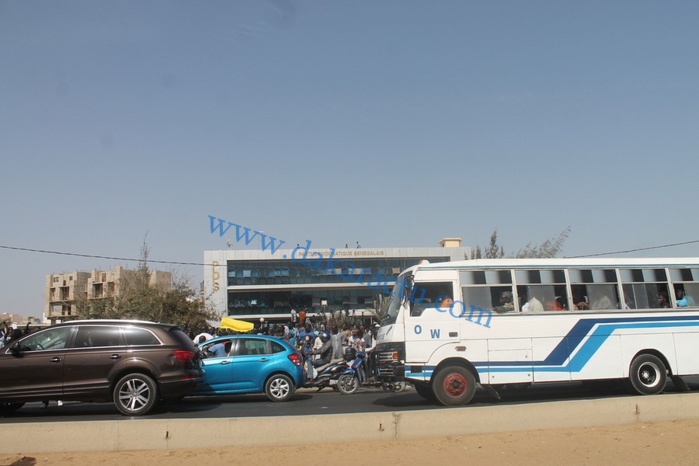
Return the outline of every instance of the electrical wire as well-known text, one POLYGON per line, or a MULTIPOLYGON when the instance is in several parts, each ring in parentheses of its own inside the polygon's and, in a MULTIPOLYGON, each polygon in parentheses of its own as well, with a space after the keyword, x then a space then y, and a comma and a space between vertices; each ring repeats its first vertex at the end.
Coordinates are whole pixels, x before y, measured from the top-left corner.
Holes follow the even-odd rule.
MULTIPOLYGON (((0 249, 4 249, 38 253, 60 255, 76 257, 90 258, 122 261, 143 262, 143 259, 139 259, 118 257, 95 255, 75 253, 36 249, 0 245, 0 249)), ((214 265, 212 264, 189 262, 165 261, 148 259, 144 262, 153 263, 179 265, 205 266, 214 265)))
MULTIPOLYGON (((76 257, 111 260, 135 262, 143 262, 143 259, 130 258, 107 256, 86 254, 56 251, 0 245, 0 249, 14 250, 19 251, 69 256, 76 257)), ((606 252, 585 255, 569 256, 565 258, 585 258, 627 253, 659 249, 699 243, 698 239, 689 241, 639 248, 606 252)), ((214 266, 214 264, 210 264, 195 262, 169 261, 148 259, 144 262, 151 263, 175 265, 200 266, 214 266)), ((221 266, 226 264, 217 264, 221 266)))
POLYGON ((688 241, 663 245, 652 246, 648 247, 608 252, 600 253, 586 255, 572 256, 568 256, 571 258, 579 258, 596 257, 608 255, 621 254, 642 251, 659 249, 663 248, 672 247, 690 244, 699 243, 699 240, 691 240, 693 241, 688 241))

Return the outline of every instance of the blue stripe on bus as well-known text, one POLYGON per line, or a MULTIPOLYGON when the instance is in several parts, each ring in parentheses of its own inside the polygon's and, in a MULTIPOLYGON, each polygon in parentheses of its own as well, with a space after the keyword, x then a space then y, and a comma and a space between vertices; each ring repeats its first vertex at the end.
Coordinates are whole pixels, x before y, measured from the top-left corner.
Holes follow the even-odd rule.
POLYGON ((544 366, 548 367, 555 366, 562 366, 575 350, 582 345, 579 351, 573 358, 582 368, 606 339, 618 329, 625 328, 651 328, 674 327, 699 326, 699 319, 695 316, 657 317, 610 318, 588 319, 582 319, 576 324, 543 361, 535 361, 531 362, 523 361, 475 362, 475 367, 524 366, 530 367, 544 366), (605 338, 588 338, 583 345, 583 341, 589 335, 591 331, 596 325, 600 325, 590 336, 605 338))
MULTIPOLYGON (((543 361, 523 361, 471 362, 481 374, 489 372, 499 373, 508 372, 580 372, 599 349, 614 332, 620 329, 635 328, 651 328, 688 327, 699 326, 699 319, 695 316, 660 316, 658 317, 626 317, 581 319, 576 324, 543 361), (565 361, 577 350, 577 352, 566 365, 565 361), (594 327, 598 327, 590 334, 594 327)), ((422 366, 422 372, 418 374, 409 374, 410 366, 406 364, 406 377, 429 380, 436 366, 422 366)))

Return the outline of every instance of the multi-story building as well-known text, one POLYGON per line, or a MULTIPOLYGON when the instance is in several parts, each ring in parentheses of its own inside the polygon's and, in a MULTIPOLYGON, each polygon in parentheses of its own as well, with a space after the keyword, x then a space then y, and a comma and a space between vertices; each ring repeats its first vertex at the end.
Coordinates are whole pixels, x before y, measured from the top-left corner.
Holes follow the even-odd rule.
MULTIPOLYGON (((76 301, 81 299, 94 300, 109 298, 117 298, 129 283, 137 280, 139 271, 116 266, 113 270, 104 271, 100 270, 94 270, 90 272, 75 272, 46 275, 45 320, 49 320, 52 324, 76 318, 76 301)), ((166 290, 171 287, 172 279, 172 274, 168 272, 150 270, 149 275, 149 285, 166 290)))
POLYGON ((380 294, 386 295, 392 288, 399 273, 406 268, 425 260, 432 262, 441 262, 466 259, 470 257, 471 248, 461 247, 459 238, 447 238, 440 241, 440 247, 404 248, 377 248, 311 249, 310 241, 293 249, 279 250, 229 250, 205 251, 204 295, 208 302, 220 315, 255 321, 262 319, 269 321, 289 320, 292 310, 306 309, 308 315, 345 311, 358 316, 374 315, 380 294))

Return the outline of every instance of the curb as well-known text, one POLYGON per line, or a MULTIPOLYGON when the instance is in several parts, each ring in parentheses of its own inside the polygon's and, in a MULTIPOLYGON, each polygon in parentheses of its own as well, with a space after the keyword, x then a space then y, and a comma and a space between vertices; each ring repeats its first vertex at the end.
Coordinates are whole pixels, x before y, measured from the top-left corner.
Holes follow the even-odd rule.
POLYGON ((80 422, 10 424, 0 425, 0 435, 4 439, 0 448, 1 454, 65 452, 195 449, 220 447, 294 445, 307 443, 307 432, 323 432, 321 441, 333 443, 404 440, 423 438, 543 429, 591 427, 690 419, 699 419, 699 393, 604 399, 563 401, 511 405, 479 406, 419 411, 252 418, 198 419, 94 421, 80 422))

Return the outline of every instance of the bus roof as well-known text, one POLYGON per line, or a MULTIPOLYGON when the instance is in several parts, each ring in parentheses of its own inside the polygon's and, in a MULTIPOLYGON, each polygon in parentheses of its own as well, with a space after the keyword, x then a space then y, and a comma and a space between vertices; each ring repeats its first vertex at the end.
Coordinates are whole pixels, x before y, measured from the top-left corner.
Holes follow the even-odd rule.
POLYGON ((434 270, 465 269, 513 269, 586 267, 595 268, 600 267, 617 268, 670 267, 685 267, 692 268, 699 267, 699 257, 684 258, 573 258, 527 259, 512 258, 494 259, 479 259, 447 262, 431 263, 424 261, 406 270, 434 270))

